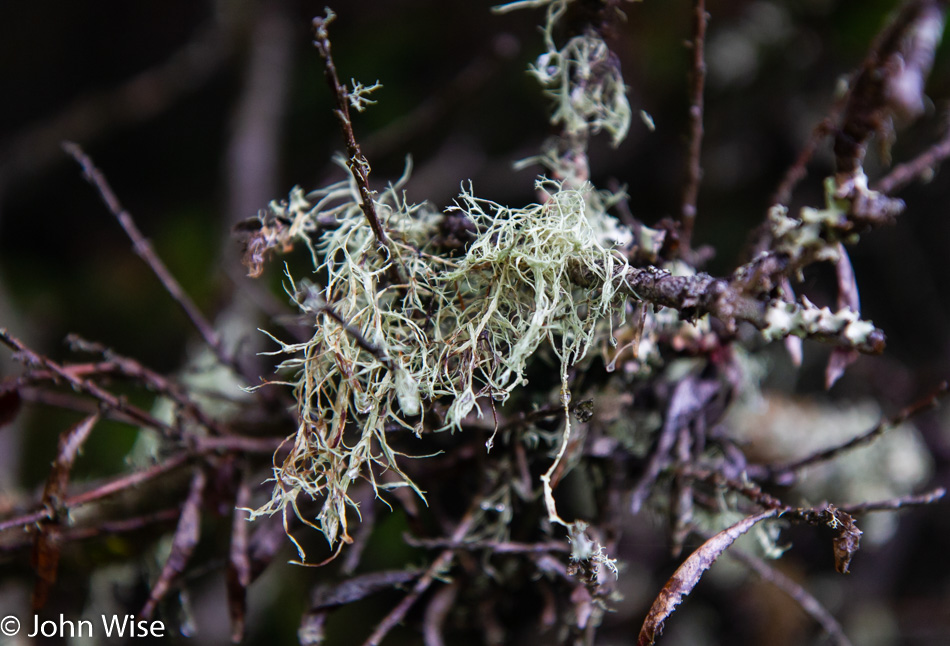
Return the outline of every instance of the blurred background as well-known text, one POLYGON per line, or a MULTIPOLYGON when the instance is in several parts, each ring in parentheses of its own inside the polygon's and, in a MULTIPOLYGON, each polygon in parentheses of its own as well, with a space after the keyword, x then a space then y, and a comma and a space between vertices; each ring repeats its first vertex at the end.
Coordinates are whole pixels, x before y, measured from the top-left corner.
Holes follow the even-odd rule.
MULTIPOLYGON (((231 228, 298 184, 308 190, 344 176, 330 159, 342 147, 319 57, 311 45, 310 22, 326 3, 298 1, 101 0, 95 3, 38 2, 0 2, 0 182, 0 326, 57 360, 68 354, 63 340, 70 332, 101 342, 161 372, 174 371, 197 344, 195 334, 61 146, 62 141, 78 142, 94 159, 157 252, 206 314, 240 321, 234 334, 257 348, 260 302, 284 302, 276 267, 254 285, 245 279, 231 228)), ((377 185, 399 177, 410 154, 414 167, 408 200, 450 206, 462 182, 471 180, 477 195, 505 204, 533 202, 534 169, 514 171, 511 163, 534 154, 550 132, 545 98, 524 69, 542 50, 539 10, 494 15, 485 1, 349 0, 337 4, 330 34, 341 80, 383 84, 375 105, 353 119, 377 185)), ((891 0, 709 0, 707 115, 695 242, 717 249, 707 271, 724 276, 737 265, 749 232, 763 221, 772 195, 812 129, 828 112, 841 79, 858 66, 895 3, 891 0)), ((939 171, 931 182, 904 190, 907 209, 895 227, 871 232, 851 252, 865 316, 888 334, 884 356, 861 358, 828 394, 822 388, 827 349, 806 343, 804 367, 792 372, 778 347, 771 384, 792 397, 810 395, 822 402, 876 401, 891 414, 948 377, 950 351, 950 175, 939 171)), ((600 186, 627 185, 632 213, 648 225, 678 213, 684 177, 691 3, 648 1, 623 5, 628 20, 618 25, 610 43, 621 59, 632 107, 653 116, 655 132, 635 117, 629 138, 615 150, 600 138, 591 147, 592 180, 600 186)), ((950 644, 950 516, 945 505, 902 513, 900 526, 891 542, 862 551, 846 584, 826 580, 830 555, 811 560, 808 536, 787 557, 787 573, 817 587, 860 644, 950 644)), ((807 643, 808 621, 770 598, 758 597, 725 579, 703 583, 670 624, 666 644, 807 643)), ((0 429, 0 515, 34 500, 55 455, 56 438, 70 420, 26 403, 15 423, 0 429)), ((292 641, 314 572, 278 561, 252 591, 249 640, 292 641)), ((893 160, 908 160, 942 135, 950 94, 950 54, 942 46, 927 91, 934 101, 924 118, 898 133, 893 160)), ((77 479, 118 472, 135 438, 118 426, 93 437, 77 470, 77 479)), ((950 486, 950 415, 937 410, 915 420, 933 461, 929 486, 950 486)), ((0 552, 0 611, 24 604, 30 587, 26 552, 0 552)), ((630 602, 606 619, 599 643, 632 643, 649 601, 632 592, 630 602)), ((209 583, 197 615, 202 644, 227 640, 224 592, 209 583)), ((791 205, 822 205, 821 179, 834 169, 828 140, 814 160, 791 205)), ((65 565, 68 577, 87 578, 135 547, 101 544, 65 565)), ((808 271, 801 290, 819 305, 834 305, 834 269, 808 271)), ((348 609, 334 616, 335 643, 359 643, 370 624, 348 609)), ((6 348, 0 352, 0 378, 17 371, 6 348)), ((867 165, 872 180, 886 170, 874 153, 867 165)), ((399 596, 379 600, 383 613, 399 596)), ((632 569, 649 577, 650 563, 632 569)))

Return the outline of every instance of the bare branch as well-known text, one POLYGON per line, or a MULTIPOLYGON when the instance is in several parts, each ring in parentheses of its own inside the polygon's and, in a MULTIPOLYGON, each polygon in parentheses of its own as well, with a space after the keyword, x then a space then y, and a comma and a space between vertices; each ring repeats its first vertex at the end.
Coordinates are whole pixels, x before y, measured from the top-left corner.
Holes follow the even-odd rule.
MULTIPOLYGON (((379 624, 369 638, 365 641, 363 646, 377 646, 385 637, 391 629, 401 622, 405 615, 422 594, 429 588, 436 576, 440 575, 450 564, 454 556, 455 550, 451 548, 442 551, 416 583, 413 588, 402 600, 379 624)), ((451 537, 452 543, 460 543, 472 527, 476 517, 474 506, 465 515, 457 526, 451 537)))
MULTIPOLYGON (((190 456, 186 453, 180 453, 164 461, 144 470, 139 471, 111 480, 88 491, 67 498, 60 504, 63 509, 68 510, 115 494, 146 482, 178 468, 185 464, 190 456)), ((46 508, 0 522, 0 532, 17 527, 24 527, 48 519, 52 517, 52 511, 46 508)))
POLYGON ((123 208, 104 175, 77 144, 68 142, 63 144, 63 148, 82 167, 85 179, 96 188, 106 206, 132 241, 135 253, 144 260, 171 296, 180 306, 208 345, 223 364, 232 368, 239 374, 242 374, 234 359, 224 347, 220 338, 209 321, 204 316, 154 251, 150 243, 141 233, 129 212, 123 208))
POLYGON ((950 123, 948 123, 943 138, 912 160, 897 166, 887 175, 881 179, 873 186, 874 190, 878 191, 884 194, 891 194, 901 189, 916 179, 921 178, 925 179, 933 174, 935 166, 950 156, 950 123))
POLYGON ((69 370, 46 357, 37 353, 28 347, 18 339, 9 334, 5 328, 0 328, 0 342, 22 354, 29 363, 44 367, 66 382, 76 390, 90 395, 106 406, 121 412, 136 422, 140 424, 160 430, 167 436, 174 437, 178 434, 175 429, 146 412, 130 404, 123 399, 102 388, 92 381, 79 378, 69 370))
POLYGON ((851 646, 851 642, 845 634, 841 625, 821 603, 803 587, 777 569, 770 566, 764 561, 737 548, 732 548, 727 554, 785 593, 799 605, 805 613, 812 617, 839 646, 851 646))
POLYGON ((868 502, 842 506, 841 510, 854 515, 882 511, 893 511, 910 507, 931 505, 943 499, 946 494, 946 489, 940 487, 923 494, 902 496, 881 501, 868 502))
POLYGON ((172 542, 171 551, 163 567, 158 579, 152 587, 149 597, 139 614, 146 618, 151 617, 157 605, 169 591, 174 581, 181 575, 188 563, 200 537, 200 529, 201 517, 200 510, 207 480, 203 467, 197 467, 193 475, 189 493, 183 505, 178 525, 172 542))
POLYGON ((931 393, 901 410, 898 414, 888 419, 882 418, 875 426, 864 433, 842 444, 785 464, 767 466, 771 479, 778 481, 784 481, 804 468, 835 459, 847 451, 869 444, 888 431, 898 426, 911 417, 925 410, 935 407, 939 399, 950 391, 950 384, 943 382, 931 393))
POLYGON ((693 22, 694 36, 690 45, 693 53, 690 98, 689 121, 689 149, 687 161, 687 179, 684 188, 681 210, 682 231, 680 237, 683 252, 689 253, 697 210, 697 198, 702 177, 701 154, 704 131, 704 88, 706 72, 705 53, 705 40, 706 28, 709 16, 705 8, 705 0, 695 0, 693 22))

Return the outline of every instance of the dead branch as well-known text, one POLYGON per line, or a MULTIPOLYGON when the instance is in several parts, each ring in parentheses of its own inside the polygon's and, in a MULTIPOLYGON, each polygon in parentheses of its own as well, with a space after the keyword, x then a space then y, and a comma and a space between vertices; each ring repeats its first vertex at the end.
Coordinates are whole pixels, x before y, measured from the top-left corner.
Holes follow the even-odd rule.
POLYGON ((705 35, 709 16, 706 11, 705 0, 695 0, 693 23, 694 36, 690 44, 692 52, 692 64, 689 117, 689 144, 687 162, 687 179, 684 187, 681 210, 682 229, 680 236, 681 250, 688 255, 690 249, 697 210, 697 199, 702 177, 701 155, 704 130, 704 89, 706 72, 705 53, 705 35))
POLYGON ((238 374, 242 374, 233 357, 225 347, 212 325, 204 316, 154 251, 150 242, 141 234, 130 213, 123 208, 104 175, 77 144, 68 142, 63 144, 63 148, 81 167, 87 181, 97 189, 104 203, 133 243, 134 251, 150 268, 176 303, 180 306, 201 336, 223 364, 232 368, 238 374))

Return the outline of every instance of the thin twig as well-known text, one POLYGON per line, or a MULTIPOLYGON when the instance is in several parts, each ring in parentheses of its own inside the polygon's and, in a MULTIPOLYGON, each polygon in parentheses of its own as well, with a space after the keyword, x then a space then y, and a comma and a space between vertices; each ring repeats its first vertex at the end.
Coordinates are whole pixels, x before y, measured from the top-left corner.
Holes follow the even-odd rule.
MULTIPOLYGON (((180 508, 176 507, 148 514, 123 519, 98 522, 95 526, 65 528, 60 530, 59 538, 64 543, 98 538, 103 536, 137 531, 154 524, 166 523, 177 520, 181 512, 180 508)), ((21 541, 3 542, 0 546, 0 553, 9 553, 32 546, 33 537, 29 534, 24 532, 21 541)))
MULTIPOLYGON (((377 646, 383 640, 390 630, 398 624, 417 600, 429 587, 435 578, 447 568, 454 556, 456 550, 449 548, 440 553, 430 566, 415 584, 413 588, 391 612, 382 620, 363 646, 377 646)), ((471 528, 475 519, 475 511, 478 507, 472 506, 459 523, 451 537, 452 543, 461 543, 464 538, 471 528)))
POLYGON ((891 429, 897 427, 911 417, 925 410, 935 407, 939 399, 950 391, 950 384, 943 382, 930 394, 906 407, 896 415, 888 419, 883 418, 872 428, 866 432, 844 443, 791 462, 767 467, 772 480, 780 480, 805 468, 820 463, 829 461, 848 451, 870 443, 891 429))
POLYGON ((851 646, 851 642, 845 634, 841 625, 819 601, 800 585, 778 570, 770 566, 764 561, 745 552, 733 546, 727 554, 785 593, 793 600, 831 636, 839 646, 851 646))
MULTIPOLYGON (((190 457, 188 453, 183 452, 172 457, 163 462, 143 470, 128 474, 107 482, 88 491, 66 498, 61 504, 62 509, 69 510, 91 502, 105 498, 153 479, 176 469, 186 463, 190 457)), ((53 510, 45 508, 0 522, 0 532, 17 527, 24 527, 51 518, 53 510)))
POLYGON ((371 169, 370 165, 356 140, 349 111, 349 95, 346 88, 340 82, 332 56, 327 26, 336 16, 329 10, 325 17, 317 17, 313 18, 314 45, 323 59, 325 77, 336 103, 335 115, 340 126, 347 150, 347 165, 357 185, 360 196, 360 206, 375 236, 384 260, 390 262, 389 268, 390 278, 394 284, 402 284, 401 270, 391 242, 377 214, 368 179, 371 169))
POLYGON ((705 0, 696 0, 694 7, 694 36, 691 46, 693 55, 692 66, 689 118, 690 137, 687 164, 687 179, 684 189, 681 211, 682 221, 682 230, 680 237, 683 252, 689 253, 697 209, 697 198, 702 177, 701 154, 704 131, 704 87, 706 74, 705 51, 705 36, 708 17, 705 7, 705 0))
POLYGON ((771 203, 787 205, 796 186, 807 175, 807 166, 817 150, 820 143, 834 131, 834 127, 845 104, 844 99, 839 99, 833 106, 826 117, 815 126, 793 165, 788 168, 779 186, 772 197, 771 203))
POLYGON ((405 535, 404 539, 407 544, 414 547, 421 547, 429 549, 448 549, 474 551, 487 549, 496 554, 505 553, 517 554, 522 553, 532 554, 556 552, 569 552, 570 548, 565 543, 552 541, 533 543, 525 543, 509 541, 484 540, 456 542, 449 539, 424 539, 416 538, 410 535, 405 535))
POLYGON ((853 515, 872 512, 897 510, 909 507, 930 505, 940 501, 946 494, 946 489, 941 487, 922 494, 905 496, 879 501, 861 503, 838 507, 843 511, 853 515))
POLYGON ((348 322, 326 302, 322 302, 317 308, 342 327, 346 333, 352 337, 358 346, 373 356, 389 369, 392 370, 393 366, 392 362, 382 349, 368 341, 363 335, 360 330, 348 322))
POLYGON ((221 362, 235 370, 236 374, 242 374, 234 359, 224 347, 221 338, 154 251, 150 243, 141 233, 130 214, 121 204, 104 175, 94 164, 78 144, 65 142, 62 147, 81 166, 86 180, 96 188, 106 206, 116 219, 132 242, 135 253, 146 262, 166 290, 184 311, 202 337, 221 362))
POLYGON ((425 646, 444 646, 445 642, 442 633, 443 626, 456 601, 460 586, 458 581, 454 581, 442 588, 433 595, 425 610, 423 632, 425 646))
POLYGON ((944 137, 914 159, 897 166, 887 175, 875 183, 873 189, 885 194, 891 194, 899 190, 917 178, 924 177, 933 172, 933 167, 950 156, 950 123, 948 123, 944 137))
MULTIPOLYGON (((107 361, 95 365, 100 372, 113 372, 138 381, 146 387, 171 399, 196 421, 214 434, 226 435, 231 432, 220 422, 212 418, 190 398, 186 390, 179 384, 151 370, 133 358, 124 356, 98 343, 89 342, 75 335, 68 335, 67 341, 73 349, 101 354, 107 361)), ((73 366, 67 368, 73 370, 73 366)))
POLYGON ((30 363, 42 366, 70 384, 75 390, 91 395, 107 407, 120 411, 136 422, 140 424, 161 430, 166 436, 175 437, 178 433, 175 429, 143 410, 130 404, 123 399, 102 388, 92 381, 78 377, 66 368, 31 349, 18 339, 9 334, 5 328, 0 328, 0 342, 15 350, 25 356, 30 363))
POLYGON ((170 590, 175 581, 180 577, 188 563, 200 538, 201 518, 201 508, 207 482, 207 475, 202 467, 198 465, 193 474, 188 495, 183 504, 179 522, 172 540, 171 551, 163 566, 158 578, 152 586, 149 597, 139 614, 147 619, 151 617, 156 607, 170 590))

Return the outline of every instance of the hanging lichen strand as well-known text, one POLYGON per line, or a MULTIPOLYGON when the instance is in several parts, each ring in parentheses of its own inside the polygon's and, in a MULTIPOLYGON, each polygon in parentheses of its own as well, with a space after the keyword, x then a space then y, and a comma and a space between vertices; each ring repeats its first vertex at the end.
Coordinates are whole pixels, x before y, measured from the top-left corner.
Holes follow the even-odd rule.
POLYGON ((286 247, 296 238, 311 249, 315 272, 327 278, 324 286, 288 278, 287 287, 302 311, 311 316, 316 330, 308 342, 281 345, 279 352, 291 355, 280 366, 291 374, 299 409, 299 425, 290 455, 275 469, 274 497, 254 514, 272 513, 294 504, 300 493, 324 501, 317 525, 331 543, 348 540, 345 518, 348 485, 360 476, 372 480, 377 488, 414 485, 406 478, 386 440, 386 428, 396 425, 421 433, 429 404, 439 401, 447 405, 442 427, 457 430, 468 415, 481 413, 476 400, 486 396, 502 403, 523 381, 528 360, 546 340, 561 363, 562 380, 566 382, 567 369, 588 352, 604 322, 624 309, 614 278, 626 264, 608 236, 625 233, 616 223, 603 223, 614 196, 586 186, 565 190, 558 182, 542 179, 536 183, 543 202, 515 209, 475 197, 469 186, 452 209, 471 221, 478 233, 462 258, 447 259, 428 253, 441 214, 424 205, 408 205, 400 195, 404 179, 377 196, 374 204, 390 235, 394 248, 408 278, 405 285, 386 284, 388 264, 377 251, 376 242, 359 205, 359 195, 353 179, 304 195, 296 188, 286 203, 274 203, 263 220, 269 247, 286 247), (570 274, 579 270, 598 276, 598 289, 582 289, 571 283, 570 274), (400 482, 375 483, 371 462, 398 475, 400 482), (267 223, 290 223, 277 228, 267 223))

